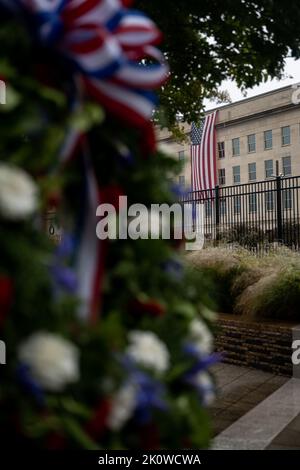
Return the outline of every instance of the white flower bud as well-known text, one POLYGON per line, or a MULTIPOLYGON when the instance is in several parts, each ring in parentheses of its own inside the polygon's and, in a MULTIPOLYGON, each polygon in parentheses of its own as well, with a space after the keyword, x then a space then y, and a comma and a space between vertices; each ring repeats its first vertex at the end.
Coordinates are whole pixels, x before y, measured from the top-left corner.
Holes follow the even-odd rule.
POLYGON ((38 193, 36 184, 30 176, 22 169, 4 163, 0 163, 0 216, 9 220, 22 220, 27 218, 36 210, 38 201, 37 195, 38 193))
POLYGON ((151 368, 158 372, 163 373, 169 368, 170 356, 166 346, 155 334, 150 331, 132 331, 129 335, 129 339, 130 343, 126 351, 129 356, 138 364, 151 368))
POLYGON ((78 381, 80 376, 79 367, 79 352, 77 347, 67 340, 63 338, 47 332, 40 331, 32 335, 21 344, 18 351, 18 356, 20 361, 29 367, 29 371, 33 379, 44 389, 53 392, 61 392, 67 385, 78 381))

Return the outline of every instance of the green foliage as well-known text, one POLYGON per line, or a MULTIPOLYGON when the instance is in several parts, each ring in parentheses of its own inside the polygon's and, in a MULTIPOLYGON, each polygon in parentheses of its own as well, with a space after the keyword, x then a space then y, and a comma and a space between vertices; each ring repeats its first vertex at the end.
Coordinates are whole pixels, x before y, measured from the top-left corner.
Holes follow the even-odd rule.
POLYGON ((255 248, 259 248, 260 245, 267 244, 269 240, 268 236, 265 231, 255 224, 240 223, 232 226, 226 230, 222 231, 219 235, 219 239, 221 243, 237 244, 248 249, 255 248))
POLYGON ((299 23, 300 19, 300 6, 297 0, 290 1, 288 7, 280 0, 253 0, 249 1, 235 0, 214 1, 208 0, 166 0, 162 2, 158 0, 137 0, 136 6, 149 13, 155 20, 164 33, 164 49, 172 70, 172 77, 160 96, 166 120, 174 124, 176 113, 181 112, 186 122, 197 121, 203 110, 203 99, 220 97, 219 87, 224 79, 235 79, 239 88, 250 88, 271 77, 281 78, 284 67, 284 60, 288 55, 299 59, 300 43, 299 23))
POLYGON ((293 256, 288 256, 284 259, 280 256, 270 255, 263 269, 256 270, 260 275, 253 279, 249 275, 249 281, 245 288, 236 299, 235 311, 242 314, 245 318, 269 318, 283 320, 299 320, 299 311, 298 307, 300 299, 300 260, 298 255, 293 256))
MULTIPOLYGON (((99 404, 111 404, 117 392, 129 378, 130 374, 121 361, 132 330, 148 330, 155 333, 168 350, 171 358, 168 371, 160 375, 146 367, 141 366, 139 371, 147 374, 152 381, 156 380, 164 387, 167 410, 154 410, 149 423, 158 431, 159 447, 175 449, 186 445, 197 448, 207 446, 210 434, 207 414, 202 410, 201 396, 184 381, 184 376, 194 363, 194 359, 184 353, 183 346, 193 319, 200 318, 210 327, 210 319, 203 316, 203 304, 207 299, 205 288, 192 271, 179 269, 179 277, 169 272, 164 266, 170 261, 180 262, 181 255, 174 247, 173 241, 155 240, 118 240, 105 246, 106 256, 102 304, 98 322, 92 325, 79 319, 77 315, 78 299, 56 284, 51 268, 57 261, 56 248, 49 241, 42 228, 46 202, 54 194, 62 195, 63 201, 57 216, 66 231, 71 230, 77 221, 84 179, 80 157, 62 170, 58 165, 59 152, 71 124, 84 131, 91 161, 101 190, 119 187, 128 197, 128 205, 136 202, 148 204, 176 201, 169 185, 167 175, 176 170, 177 162, 160 152, 147 158, 142 153, 139 133, 105 116, 101 107, 84 99, 80 108, 72 111, 70 99, 74 93, 74 82, 70 71, 60 59, 47 50, 41 50, 32 43, 24 27, 15 21, 5 21, 0 19, 0 72, 9 83, 8 106, 0 110, 0 159, 23 168, 34 177, 40 189, 39 214, 24 222, 9 222, 0 213, 0 274, 9 278, 13 284, 13 303, 0 327, 1 339, 6 341, 9 360, 7 366, 1 370, 0 416, 0 436, 2 444, 32 446, 36 448, 47 448, 52 438, 60 438, 65 448, 142 448, 147 445, 142 440, 144 426, 132 416, 118 432, 108 428, 105 421, 99 437, 88 431, 88 425, 99 404), (37 331, 51 332, 70 341, 80 351, 80 379, 57 393, 42 389, 45 403, 39 403, 32 389, 25 388, 18 376, 18 350, 21 343, 37 331), (137 300, 141 302, 153 301, 163 310, 157 318, 146 312, 135 312, 131 305, 137 300), (127 162, 118 150, 121 146, 129 148, 133 162, 127 162)), ((58 259, 66 267, 72 267, 72 259, 58 259)))
POLYGON ((300 271, 299 267, 290 266, 285 270, 278 273, 276 280, 266 290, 261 297, 261 298, 257 300, 255 315, 259 316, 289 320, 290 319, 299 320, 299 315, 300 287, 300 271))
POLYGON ((217 299, 217 310, 223 313, 232 313, 241 315, 245 319, 257 319, 270 318, 284 320, 299 320, 300 284, 300 258, 299 254, 284 248, 257 258, 246 250, 233 250, 226 248, 214 248, 205 250, 187 257, 187 261, 199 275, 207 277, 212 284, 211 296, 217 299))
MULTIPOLYGON (((257 224, 240 223, 238 224, 234 224, 228 228, 220 231, 218 239, 222 244, 235 244, 236 246, 240 246, 253 251, 268 250, 266 249, 272 250, 272 245, 278 238, 278 231, 276 227, 271 230, 266 231, 257 224)), ((287 221, 282 224, 282 235, 281 244, 290 248, 297 248, 300 243, 300 226, 298 222, 287 221)))
POLYGON ((206 279, 206 283, 209 287, 207 291, 212 305, 221 313, 232 313, 234 306, 234 297, 232 293, 232 290, 235 280, 243 273, 244 267, 241 262, 241 252, 232 252, 231 250, 224 248, 207 248, 207 249, 187 255, 187 263, 189 263, 202 279, 206 279))

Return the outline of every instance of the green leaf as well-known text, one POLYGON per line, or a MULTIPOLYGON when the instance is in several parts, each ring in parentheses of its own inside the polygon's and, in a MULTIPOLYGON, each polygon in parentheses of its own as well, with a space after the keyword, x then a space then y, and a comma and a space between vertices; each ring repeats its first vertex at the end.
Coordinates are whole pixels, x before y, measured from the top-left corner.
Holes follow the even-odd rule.
POLYGON ((102 123, 105 117, 105 114, 103 108, 97 104, 87 103, 75 112, 73 114, 70 121, 71 125, 82 132, 86 132, 90 129, 95 125, 102 123))
POLYGON ((62 422, 65 430, 70 436, 73 439, 84 449, 89 450, 100 450, 101 448, 98 444, 91 439, 83 430, 81 426, 73 419, 70 417, 66 416, 62 418, 62 422))
POLYGON ((197 310, 191 303, 182 301, 183 302, 178 302, 173 308, 172 310, 174 314, 185 317, 185 318, 192 319, 197 315, 197 310))
POLYGON ((17 107, 20 104, 21 100, 21 96, 13 87, 8 84, 6 86, 6 103, 2 105, 0 105, 0 112, 6 113, 11 111, 17 107))
POLYGON ((43 86, 39 88, 39 93, 43 98, 53 102, 54 103, 58 106, 63 107, 66 103, 66 99, 64 95, 64 94, 53 88, 43 86))
POLYGON ((78 402, 73 399, 68 397, 65 397, 61 399, 61 404, 64 409, 68 412, 73 415, 76 415, 85 419, 89 419, 91 417, 91 413, 90 409, 81 403, 78 402))

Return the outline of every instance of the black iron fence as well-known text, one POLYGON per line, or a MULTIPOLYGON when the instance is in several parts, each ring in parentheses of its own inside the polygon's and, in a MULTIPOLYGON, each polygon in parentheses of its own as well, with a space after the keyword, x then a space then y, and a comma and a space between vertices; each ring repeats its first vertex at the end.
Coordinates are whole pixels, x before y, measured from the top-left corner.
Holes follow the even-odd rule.
POLYGON ((184 198, 183 202, 191 205, 193 213, 190 223, 193 229, 204 233, 206 244, 212 243, 216 244, 220 242, 234 245, 238 244, 253 250, 264 249, 270 249, 279 245, 285 245, 296 250, 300 250, 300 176, 290 177, 278 177, 268 180, 230 186, 218 186, 211 190, 190 192, 184 198))

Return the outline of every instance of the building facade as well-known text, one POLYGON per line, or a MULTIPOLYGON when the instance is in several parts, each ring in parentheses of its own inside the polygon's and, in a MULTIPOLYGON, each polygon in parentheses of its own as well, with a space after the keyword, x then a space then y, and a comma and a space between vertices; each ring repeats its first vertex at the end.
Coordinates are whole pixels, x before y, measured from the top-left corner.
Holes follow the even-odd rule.
MULTIPOLYGON (((276 176, 277 171, 284 176, 300 175, 300 104, 297 104, 297 90, 290 85, 279 89, 217 108, 218 112, 216 124, 217 165, 218 181, 220 186, 229 186, 268 179, 276 176)), ((182 171, 178 178, 178 182, 189 188, 191 184, 190 136, 190 126, 184 123, 184 131, 187 138, 185 142, 181 143, 174 142, 166 129, 159 132, 159 141, 168 145, 170 150, 182 163, 182 171)))
MULTIPOLYGON (((278 241, 299 248, 300 244, 300 101, 300 90, 289 86, 218 108, 216 124, 217 188, 213 191, 198 193, 188 196, 196 203, 197 217, 193 222, 208 240, 219 238, 220 233, 238 232, 238 242, 242 238, 249 239, 248 232, 252 230, 261 232, 262 239, 267 238, 268 242, 278 241)), ((164 130, 159 133, 159 141, 168 147, 168 151, 182 162, 182 171, 178 178, 178 183, 185 186, 187 190, 191 188, 190 125, 183 124, 186 140, 183 144, 173 141, 168 131, 164 130)))

